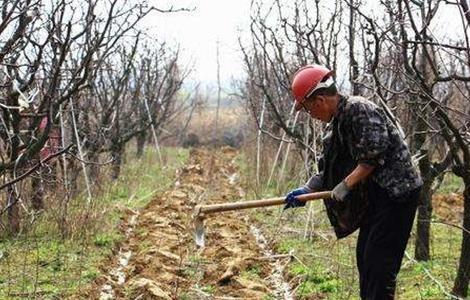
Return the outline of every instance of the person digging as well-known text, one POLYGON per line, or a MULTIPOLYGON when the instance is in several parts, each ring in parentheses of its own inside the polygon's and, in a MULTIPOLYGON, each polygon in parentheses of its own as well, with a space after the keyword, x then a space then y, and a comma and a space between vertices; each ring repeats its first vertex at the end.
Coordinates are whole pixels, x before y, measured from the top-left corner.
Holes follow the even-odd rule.
POLYGON ((306 202, 297 200, 296 196, 308 193, 331 190, 332 199, 324 201, 328 217, 338 239, 344 238, 359 229, 356 250, 357 267, 359 272, 360 295, 361 299, 385 300, 394 298, 397 277, 410 233, 418 203, 422 180, 412 163, 410 152, 403 138, 384 110, 372 102, 360 96, 344 96, 338 92, 333 79, 333 72, 322 65, 309 65, 301 68, 294 74, 291 86, 296 110, 304 109, 312 118, 327 123, 322 140, 323 148, 322 155, 318 162, 319 173, 311 177, 305 185, 288 193, 285 199, 285 208, 290 208, 304 206, 306 202))

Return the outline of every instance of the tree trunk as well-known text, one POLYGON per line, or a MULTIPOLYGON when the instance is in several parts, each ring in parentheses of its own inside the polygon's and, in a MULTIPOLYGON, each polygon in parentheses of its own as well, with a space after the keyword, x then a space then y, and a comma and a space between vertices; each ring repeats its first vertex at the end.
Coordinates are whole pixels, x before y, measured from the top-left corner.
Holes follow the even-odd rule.
POLYGON ((122 161, 123 159, 123 155, 124 149, 122 145, 116 145, 112 150, 113 163, 112 164, 111 179, 114 180, 118 179, 118 178, 120 174, 122 161))
POLYGON ((144 148, 146 141, 146 134, 143 130, 143 132, 139 133, 136 138, 136 144, 137 148, 136 153, 137 158, 142 158, 144 152, 144 148))
POLYGON ((92 164, 89 164, 89 174, 91 182, 97 183, 98 185, 102 182, 99 179, 100 175, 101 167, 98 163, 99 163, 99 158, 98 149, 96 148, 92 148, 88 153, 88 157, 92 164))
POLYGON ((426 156, 419 161, 419 167, 423 178, 424 184, 423 184, 420 196, 421 203, 418 207, 417 228, 415 246, 415 259, 419 261, 428 261, 430 258, 430 228, 432 213, 432 194, 431 187, 434 180, 431 170, 431 163, 427 154, 426 156))
POLYGON ((17 235, 18 234, 20 230, 20 226, 19 211, 17 201, 16 194, 11 186, 9 187, 8 188, 8 220, 8 224, 9 234, 13 235, 17 235))
POLYGON ((58 164, 58 170, 61 170, 60 174, 57 174, 57 177, 62 179, 63 185, 63 195, 60 202, 61 212, 59 219, 57 224, 63 239, 70 237, 69 233, 70 235, 68 220, 68 206, 70 199, 71 195, 70 186, 70 171, 71 165, 64 156, 61 159, 62 164, 58 164))
MULTIPOLYGON (((33 196, 32 194, 31 200, 31 204, 33 209, 37 211, 43 209, 44 207, 44 201, 43 203, 44 193, 43 186, 42 186, 40 174, 36 176, 32 176, 31 179, 31 185, 33 196)), ((42 171, 40 170, 39 170, 39 174, 42 171)))
POLYGON ((71 199, 72 198, 78 195, 79 191, 78 181, 80 172, 77 160, 68 160, 68 174, 69 172, 68 179, 68 183, 70 195, 71 199))
POLYGON ((459 265, 457 276, 454 282, 453 294, 462 297, 467 297, 470 278, 470 234, 468 233, 470 230, 470 173, 466 173, 463 179, 464 181, 465 187, 463 195, 464 195, 464 215, 463 226, 465 230, 462 231, 462 240, 460 256, 459 265))

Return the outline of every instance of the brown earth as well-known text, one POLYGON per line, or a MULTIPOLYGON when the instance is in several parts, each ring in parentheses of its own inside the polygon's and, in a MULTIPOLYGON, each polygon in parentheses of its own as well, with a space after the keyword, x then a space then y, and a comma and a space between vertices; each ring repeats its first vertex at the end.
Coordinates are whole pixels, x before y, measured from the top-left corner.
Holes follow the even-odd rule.
POLYGON ((463 194, 450 193, 448 194, 439 194, 433 195, 433 210, 437 217, 443 221, 450 222, 457 224, 461 223, 463 219, 463 194))
MULTIPOLYGON (((107 274, 96 281, 91 291, 86 292, 86 297, 94 299, 233 299, 262 299, 271 295, 273 287, 267 278, 272 270, 270 263, 266 260, 250 230, 250 225, 243 212, 232 212, 209 216, 205 221, 206 237, 206 246, 199 250, 194 243, 193 234, 192 209, 196 204, 226 202, 243 198, 243 193, 237 182, 237 168, 234 163, 235 151, 228 148, 224 148, 211 157, 212 151, 198 149, 191 151, 189 163, 179 172, 174 187, 156 198, 138 215, 135 226, 129 220, 123 230, 127 231, 128 239, 122 243, 120 253, 131 254, 128 264, 118 255, 103 267, 102 273, 107 274), (119 284, 119 268, 125 276, 119 284)), ((129 216, 137 215, 137 212, 129 212, 129 216)))

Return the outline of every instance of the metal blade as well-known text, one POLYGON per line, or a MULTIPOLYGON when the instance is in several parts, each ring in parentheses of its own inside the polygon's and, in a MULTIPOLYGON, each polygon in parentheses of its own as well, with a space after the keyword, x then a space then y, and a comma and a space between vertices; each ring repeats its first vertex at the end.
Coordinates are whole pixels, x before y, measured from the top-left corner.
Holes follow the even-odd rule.
POLYGON ((195 242, 197 246, 203 248, 205 245, 204 223, 204 219, 201 217, 196 217, 194 222, 195 228, 195 242))

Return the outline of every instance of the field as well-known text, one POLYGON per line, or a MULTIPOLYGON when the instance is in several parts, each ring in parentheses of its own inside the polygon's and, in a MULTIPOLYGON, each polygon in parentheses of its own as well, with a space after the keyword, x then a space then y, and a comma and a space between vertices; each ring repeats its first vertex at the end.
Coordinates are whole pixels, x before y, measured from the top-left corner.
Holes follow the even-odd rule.
MULTIPOLYGON (((334 236, 321 203, 312 203, 304 209, 283 210, 279 207, 220 213, 207 216, 205 224, 206 232, 206 247, 200 249, 194 244, 192 211, 196 204, 228 202, 243 199, 270 197, 278 193, 279 187, 255 193, 251 179, 251 164, 241 151, 226 147, 217 149, 199 148, 188 152, 172 149, 166 150, 167 166, 161 169, 154 160, 155 153, 148 153, 142 162, 125 167, 123 179, 109 187, 93 209, 98 212, 92 219, 97 225, 89 228, 89 235, 67 239, 54 238, 46 222, 29 236, 2 242, 0 282, 2 286, 0 299, 18 299, 28 297, 43 299, 65 298, 78 299, 358 299, 357 274, 355 266, 355 235, 339 242, 334 236)), ((459 213, 451 213, 461 208, 461 199, 450 192, 460 189, 460 183, 450 178, 435 200, 437 211, 432 227, 432 262, 418 263, 413 258, 413 236, 410 241, 398 281, 397 299, 443 299, 451 288, 458 258, 461 235, 458 229, 442 224, 446 222, 458 223, 459 213)), ((286 183, 285 191, 295 186, 294 180, 286 183)), ((77 212, 81 206, 76 203, 77 212)))

